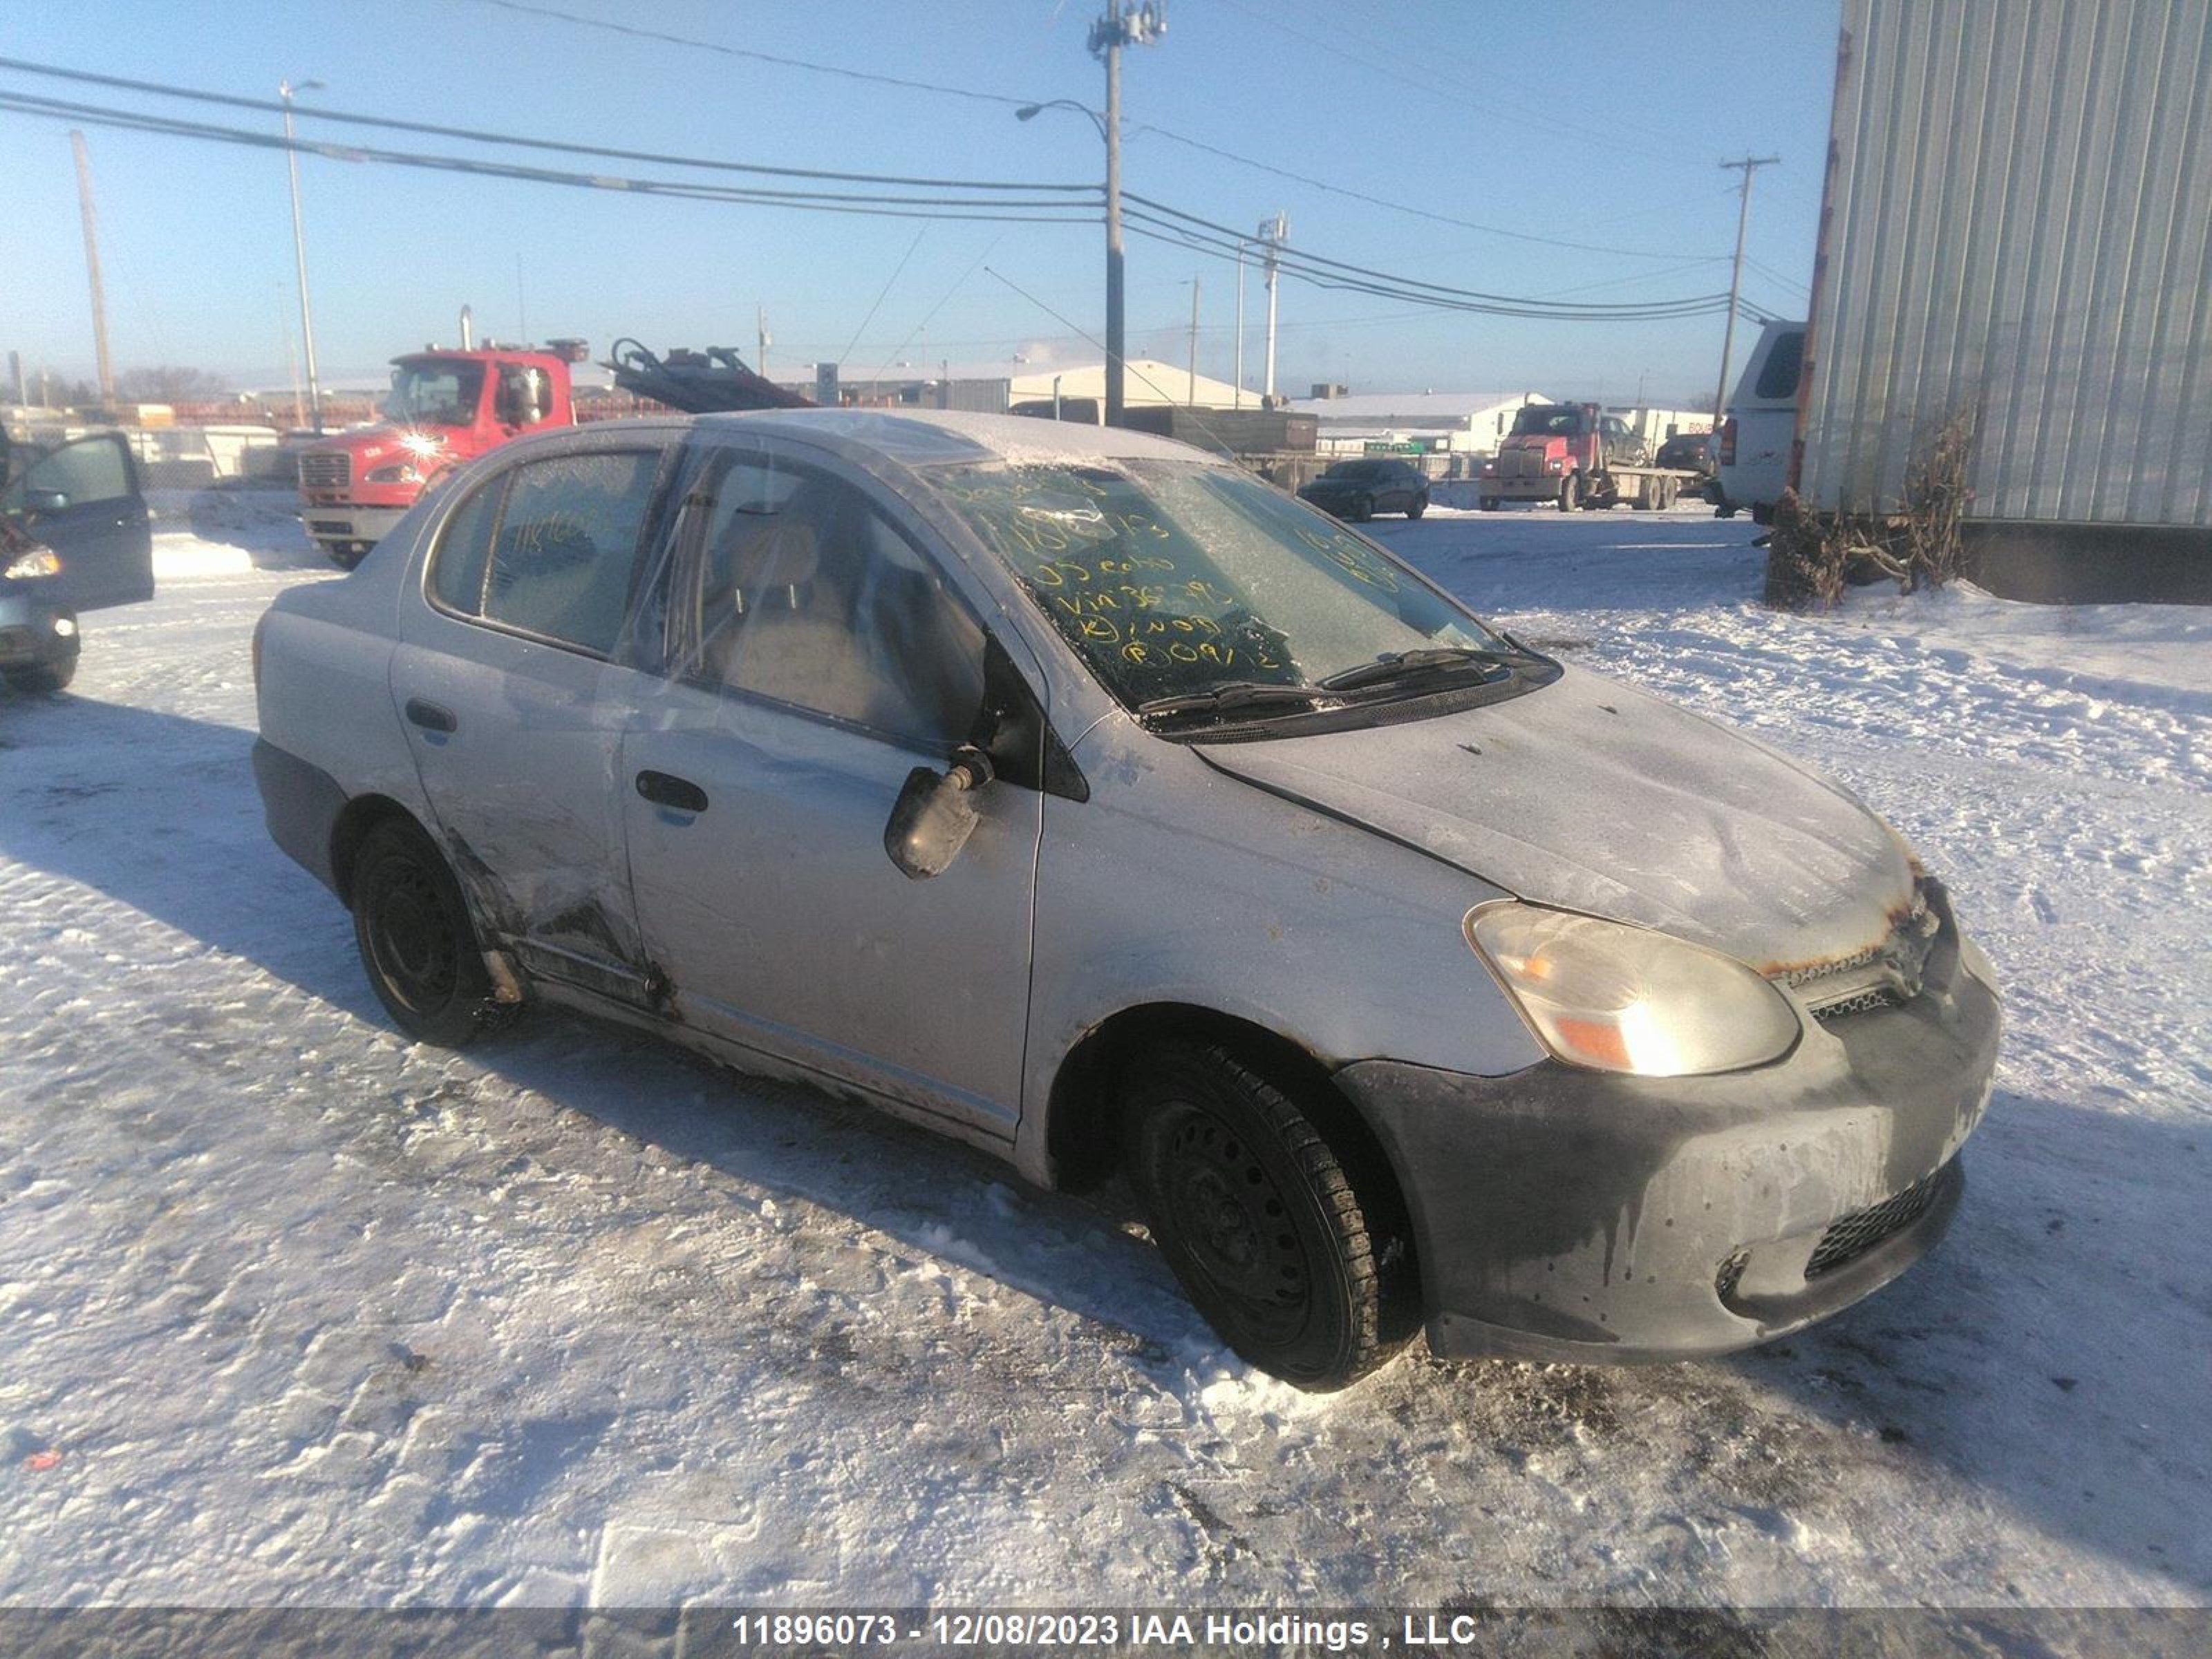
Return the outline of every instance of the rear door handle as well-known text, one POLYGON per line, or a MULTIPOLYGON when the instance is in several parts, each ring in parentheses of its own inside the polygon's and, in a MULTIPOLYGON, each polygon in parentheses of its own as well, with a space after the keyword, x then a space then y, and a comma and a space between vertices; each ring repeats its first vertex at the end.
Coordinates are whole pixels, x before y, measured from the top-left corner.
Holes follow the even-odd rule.
POLYGON ((649 769, 639 772, 635 781, 637 792, 644 799, 657 805, 688 813, 702 813, 710 805, 705 792, 691 781, 669 774, 649 769))
POLYGON ((452 734, 457 728, 457 718, 452 711, 440 705, 418 698, 410 698, 404 706, 404 712, 408 720, 427 732, 452 734))

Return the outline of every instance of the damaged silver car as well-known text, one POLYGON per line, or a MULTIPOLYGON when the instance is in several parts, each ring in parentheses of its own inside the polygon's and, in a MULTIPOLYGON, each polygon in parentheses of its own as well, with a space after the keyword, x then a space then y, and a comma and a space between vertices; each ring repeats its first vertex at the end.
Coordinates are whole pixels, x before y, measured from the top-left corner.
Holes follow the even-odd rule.
POLYGON ((1987 1103, 2000 1023, 1992 971, 1904 843, 1850 794, 1796 763, 1622 684, 1565 667, 1478 617, 1373 543, 1230 465, 1148 435, 1005 418, 809 410, 606 424, 502 446, 416 507, 351 576, 287 592, 256 636, 261 732, 253 757, 272 836, 351 908, 367 975, 397 1024, 426 1042, 464 1042, 534 1000, 645 1026, 740 1068, 808 1079, 1001 1155, 1040 1185, 1076 1188, 1126 1175, 1170 1265, 1224 1340, 1257 1365, 1310 1389, 1346 1385, 1423 1328, 1435 1352, 1613 1363, 1721 1353, 1794 1330, 1875 1291, 1937 1242, 1960 1198, 1960 1149, 1987 1103))

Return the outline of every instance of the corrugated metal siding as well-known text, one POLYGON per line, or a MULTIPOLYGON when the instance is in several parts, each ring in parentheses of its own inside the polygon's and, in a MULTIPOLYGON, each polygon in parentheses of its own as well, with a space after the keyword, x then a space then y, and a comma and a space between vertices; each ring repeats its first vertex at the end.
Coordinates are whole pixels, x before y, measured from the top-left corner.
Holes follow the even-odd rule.
POLYGON ((2212 6, 2204 0, 1847 0, 1814 331, 1802 488, 1826 509, 1875 510, 1895 505, 1916 434, 1951 411, 1978 407, 1982 428, 1972 477, 1975 517, 2029 521, 2212 526, 2212 6))

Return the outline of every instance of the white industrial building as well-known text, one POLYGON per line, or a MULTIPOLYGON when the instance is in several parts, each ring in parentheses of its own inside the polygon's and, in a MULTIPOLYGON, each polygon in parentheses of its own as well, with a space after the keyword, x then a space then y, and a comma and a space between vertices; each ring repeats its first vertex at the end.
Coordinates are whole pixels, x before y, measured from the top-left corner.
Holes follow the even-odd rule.
MULTIPOLYGON (((1149 358, 1125 359, 1125 405, 1130 407, 1171 405, 1214 409, 1260 408, 1260 394, 1247 390, 1240 395, 1233 384, 1203 375, 1193 376, 1186 368, 1149 358)), ((1012 377, 1009 395, 1013 403, 1049 400, 1056 395, 1064 402, 1085 400, 1103 404, 1105 375, 1103 362, 1037 370, 1012 377)))

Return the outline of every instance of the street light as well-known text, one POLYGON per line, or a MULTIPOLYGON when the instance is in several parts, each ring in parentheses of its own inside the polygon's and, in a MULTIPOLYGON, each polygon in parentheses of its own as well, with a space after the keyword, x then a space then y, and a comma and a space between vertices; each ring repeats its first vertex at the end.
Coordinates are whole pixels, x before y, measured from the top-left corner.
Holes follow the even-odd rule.
POLYGON ((1096 127, 1106 149, 1106 330, 1104 376, 1104 424, 1121 425, 1124 409, 1124 252, 1120 200, 1118 52, 1109 58, 1108 112, 1103 114, 1073 100, 1059 99, 1023 106, 1015 111, 1016 119, 1027 123, 1046 109, 1064 109, 1085 115, 1096 127))
POLYGON ((314 431, 321 432, 323 425, 302 225, 292 101, 296 92, 322 89, 325 83, 312 79, 295 83, 289 80, 280 82, 278 91, 284 106, 283 114, 295 255, 310 417, 314 431))
POLYGON ((1102 113, 1072 100, 1059 99, 1021 106, 1015 110, 1017 119, 1028 122, 1046 108, 1075 109, 1091 118, 1099 132, 1106 150, 1106 359, 1104 366, 1104 424, 1122 425, 1125 402, 1124 303, 1124 257, 1121 207, 1119 136, 1121 52, 1124 46, 1152 44, 1165 30, 1164 0, 1108 0, 1104 15, 1091 26, 1089 48, 1104 62, 1106 79, 1105 108, 1102 113))

